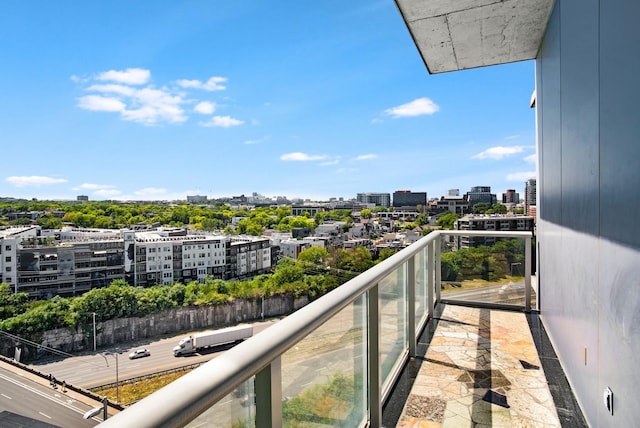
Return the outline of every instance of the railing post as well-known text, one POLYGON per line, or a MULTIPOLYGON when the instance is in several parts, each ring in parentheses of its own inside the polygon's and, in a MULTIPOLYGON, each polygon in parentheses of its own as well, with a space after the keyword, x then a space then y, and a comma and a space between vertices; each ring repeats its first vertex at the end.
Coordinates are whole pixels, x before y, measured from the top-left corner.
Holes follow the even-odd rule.
POLYGON ((434 270, 435 266, 434 257, 434 251, 433 242, 427 246, 426 268, 427 284, 427 294, 428 316, 429 320, 433 319, 434 313, 434 270))
POLYGON ((532 292, 531 281, 531 257, 532 253, 531 246, 531 236, 525 238, 525 312, 531 312, 531 296, 532 292))
POLYGON ((281 357, 277 357, 266 367, 256 374, 255 379, 256 415, 256 428, 276 428, 282 426, 282 392, 281 369, 281 357))
POLYGON ((380 333, 381 329, 379 289, 379 284, 377 284, 368 291, 368 353, 367 357, 368 361, 369 385, 369 426, 375 428, 382 426, 382 379, 380 359, 380 333))
POLYGON ((435 285, 434 283, 436 294, 436 303, 439 303, 441 299, 441 257, 442 239, 441 235, 439 238, 433 241, 434 250, 435 258, 434 256, 435 280, 435 285))
POLYGON ((416 272, 415 255, 407 261, 407 271, 406 269, 408 291, 407 314, 407 320, 408 326, 407 331, 409 343, 409 356, 413 358, 416 356, 416 346, 417 342, 416 331, 416 272))

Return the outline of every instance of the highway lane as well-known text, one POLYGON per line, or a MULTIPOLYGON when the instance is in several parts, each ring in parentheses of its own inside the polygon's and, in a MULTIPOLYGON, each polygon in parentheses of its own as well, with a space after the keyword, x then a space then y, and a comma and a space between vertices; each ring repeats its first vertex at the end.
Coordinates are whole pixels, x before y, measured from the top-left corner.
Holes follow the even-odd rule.
MULTIPOLYGON (((188 356, 178 357, 173 356, 172 348, 178 344, 179 340, 188 334, 184 333, 172 337, 138 342, 110 348, 100 349, 96 352, 84 353, 58 361, 42 363, 32 363, 31 366, 35 369, 46 374, 52 374, 60 381, 64 380, 68 383, 88 389, 98 386, 116 382, 116 357, 104 353, 118 353, 118 377, 119 381, 189 365, 209 361, 229 348, 221 347, 188 356), (141 348, 147 348, 151 351, 151 356, 132 360, 128 360, 128 353, 141 348)), ((263 330, 279 320, 277 318, 264 321, 253 323, 255 334, 263 330)))
POLYGON ((524 280, 521 281, 487 286, 476 288, 442 292, 442 299, 458 300, 474 302, 519 304, 524 305, 524 300, 525 296, 524 289, 524 280))
POLYGON ((83 419, 83 414, 94 406, 76 400, 57 389, 53 389, 47 385, 36 382, 20 374, 1 368, 0 373, 0 411, 6 411, 53 425, 61 427, 91 427, 97 425, 102 418, 95 418, 87 420, 83 419))

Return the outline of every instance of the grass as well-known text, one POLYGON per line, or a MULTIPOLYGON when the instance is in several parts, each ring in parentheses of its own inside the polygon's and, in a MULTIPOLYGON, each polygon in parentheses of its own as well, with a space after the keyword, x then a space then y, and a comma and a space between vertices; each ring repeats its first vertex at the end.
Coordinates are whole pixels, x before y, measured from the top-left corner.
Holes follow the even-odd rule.
MULTIPOLYGON (((170 383, 186 374, 187 370, 159 375, 151 376, 147 378, 128 383, 121 383, 119 387, 119 403, 125 405, 132 404, 142 399, 170 383)), ((108 387, 110 388, 98 389, 92 391, 99 395, 108 397, 109 400, 115 402, 116 400, 116 387, 108 387)))

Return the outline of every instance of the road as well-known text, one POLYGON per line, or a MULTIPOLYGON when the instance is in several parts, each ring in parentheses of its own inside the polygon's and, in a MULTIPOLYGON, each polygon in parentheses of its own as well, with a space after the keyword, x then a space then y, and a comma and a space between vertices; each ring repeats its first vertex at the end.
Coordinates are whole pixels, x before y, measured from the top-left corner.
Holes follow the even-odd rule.
MULTIPOLYGON (((100 349, 96 352, 85 353, 54 362, 38 363, 31 363, 32 367, 41 372, 53 374, 58 380, 88 389, 116 382, 116 355, 104 355, 118 353, 117 359, 118 377, 119 381, 171 369, 208 361, 221 354, 226 348, 222 347, 188 356, 178 357, 173 356, 172 349, 187 333, 171 337, 148 341, 143 341, 112 348, 100 349), (132 360, 128 360, 128 353, 140 348, 148 348, 151 352, 151 356, 132 360)), ((261 322, 254 323, 254 335, 278 321, 278 319, 272 319, 261 322)))
MULTIPOLYGON (((18 374, 0 367, 0 412, 8 412, 41 421, 54 426, 65 427, 91 427, 97 425, 102 418, 95 418, 87 420, 83 419, 84 413, 94 407, 79 401, 57 389, 53 389, 46 384, 31 379, 19 373, 18 374)), ((0 419, 0 425, 7 422, 0 419)))
POLYGON ((447 291, 442 293, 442 298, 446 299, 455 300, 471 301, 489 303, 519 304, 524 305, 525 294, 524 291, 524 280, 521 281, 487 286, 477 288, 447 291))

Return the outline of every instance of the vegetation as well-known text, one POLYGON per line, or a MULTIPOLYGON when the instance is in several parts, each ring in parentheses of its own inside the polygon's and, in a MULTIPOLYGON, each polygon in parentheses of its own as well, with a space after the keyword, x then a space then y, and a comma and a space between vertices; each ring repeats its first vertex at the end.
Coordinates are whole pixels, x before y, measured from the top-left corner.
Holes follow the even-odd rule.
POLYGON ((325 248, 310 248, 301 252, 299 260, 284 259, 277 265, 272 274, 260 275, 244 281, 226 281, 209 277, 202 283, 194 281, 187 284, 177 283, 169 286, 159 285, 146 288, 130 286, 122 280, 113 281, 109 287, 95 288, 78 297, 64 298, 57 296, 49 300, 29 302, 26 293, 12 294, 8 284, 0 284, 0 330, 19 335, 35 333, 57 328, 74 327, 91 323, 93 312, 101 321, 124 317, 141 317, 175 307, 186 306, 199 306, 223 304, 237 298, 250 299, 287 294, 297 297, 306 296, 313 299, 324 294, 374 265, 370 251, 362 246, 352 250, 337 249, 331 255, 325 248))
POLYGON ((487 281, 493 281, 511 275, 511 265, 515 263, 524 264, 524 241, 515 239, 497 241, 493 246, 482 246, 475 248, 465 248, 455 251, 441 254, 441 273, 443 281, 461 281, 473 279, 481 279, 487 281))
POLYGON ((284 426, 294 428, 313 426, 320 424, 336 425, 336 421, 346 422, 352 409, 355 396, 354 379, 336 373, 326 383, 312 386, 294 398, 283 402, 283 416, 284 426))
POLYGON ((439 217, 438 218, 435 224, 443 229, 447 229, 449 230, 453 229, 454 224, 457 219, 461 217, 460 216, 456 214, 454 214, 450 212, 446 212, 439 217))

